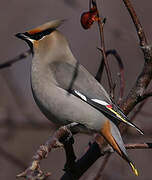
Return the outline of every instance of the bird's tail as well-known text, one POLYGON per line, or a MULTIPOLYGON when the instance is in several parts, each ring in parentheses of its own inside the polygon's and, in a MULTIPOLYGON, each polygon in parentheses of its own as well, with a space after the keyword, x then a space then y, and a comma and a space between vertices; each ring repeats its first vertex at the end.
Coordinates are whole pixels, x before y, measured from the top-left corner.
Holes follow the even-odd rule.
POLYGON ((116 125, 111 121, 109 121, 108 118, 105 122, 105 123, 102 129, 101 128, 101 133, 102 135, 113 148, 121 157, 127 161, 132 169, 132 170, 136 176, 138 176, 138 172, 136 168, 135 168, 133 164, 129 159, 125 149, 124 144, 119 131, 116 125))

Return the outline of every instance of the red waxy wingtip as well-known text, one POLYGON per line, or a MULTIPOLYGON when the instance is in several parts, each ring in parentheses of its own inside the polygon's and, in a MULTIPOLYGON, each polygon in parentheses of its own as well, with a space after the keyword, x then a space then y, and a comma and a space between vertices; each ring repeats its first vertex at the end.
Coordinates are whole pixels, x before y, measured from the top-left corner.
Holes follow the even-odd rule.
POLYGON ((106 107, 111 109, 113 107, 111 105, 107 105, 106 107))

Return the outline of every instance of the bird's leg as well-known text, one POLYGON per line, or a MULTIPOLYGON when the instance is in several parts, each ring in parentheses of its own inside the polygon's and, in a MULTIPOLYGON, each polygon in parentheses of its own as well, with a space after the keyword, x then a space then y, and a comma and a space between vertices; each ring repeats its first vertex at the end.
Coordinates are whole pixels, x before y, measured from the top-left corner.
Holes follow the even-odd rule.
POLYGON ((100 149, 101 153, 106 154, 106 153, 110 153, 114 152, 113 148, 111 147, 103 137, 104 136, 99 135, 101 134, 96 134, 94 138, 100 149))
POLYGON ((64 145, 64 149, 66 154, 66 162, 64 166, 64 171, 66 171, 71 170, 75 163, 76 156, 75 155, 73 147, 74 141, 73 135, 72 134, 70 130, 68 130, 68 132, 58 140, 64 145))

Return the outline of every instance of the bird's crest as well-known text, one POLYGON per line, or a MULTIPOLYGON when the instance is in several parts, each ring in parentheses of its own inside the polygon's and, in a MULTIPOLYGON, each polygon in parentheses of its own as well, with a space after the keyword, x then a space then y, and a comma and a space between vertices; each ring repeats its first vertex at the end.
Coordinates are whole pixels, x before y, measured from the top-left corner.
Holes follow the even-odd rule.
POLYGON ((55 20, 48 22, 33 29, 27 31, 27 33, 31 35, 45 31, 49 30, 53 29, 52 30, 57 28, 66 20, 55 20))

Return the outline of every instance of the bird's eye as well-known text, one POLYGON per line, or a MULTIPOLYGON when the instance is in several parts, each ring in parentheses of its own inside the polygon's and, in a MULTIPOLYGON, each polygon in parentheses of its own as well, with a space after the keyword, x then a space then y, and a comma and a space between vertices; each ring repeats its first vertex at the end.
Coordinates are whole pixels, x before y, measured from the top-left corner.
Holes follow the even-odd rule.
POLYGON ((39 40, 44 36, 42 32, 38 33, 37 33, 33 35, 33 39, 38 40, 39 40))

